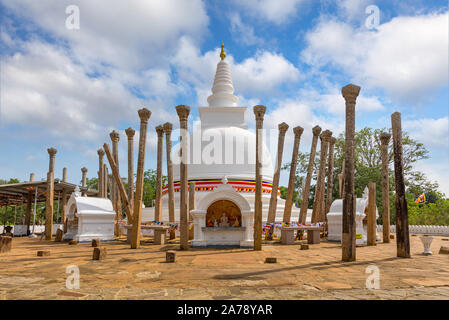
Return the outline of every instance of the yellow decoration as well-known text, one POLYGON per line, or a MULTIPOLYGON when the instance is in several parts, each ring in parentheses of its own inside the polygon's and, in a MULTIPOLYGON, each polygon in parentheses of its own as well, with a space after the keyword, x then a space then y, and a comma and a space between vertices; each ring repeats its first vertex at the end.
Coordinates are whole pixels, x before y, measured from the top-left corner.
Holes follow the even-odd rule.
POLYGON ((226 56, 226 54, 224 50, 224 45, 222 42, 221 48, 221 52, 220 54, 221 60, 224 60, 226 56))

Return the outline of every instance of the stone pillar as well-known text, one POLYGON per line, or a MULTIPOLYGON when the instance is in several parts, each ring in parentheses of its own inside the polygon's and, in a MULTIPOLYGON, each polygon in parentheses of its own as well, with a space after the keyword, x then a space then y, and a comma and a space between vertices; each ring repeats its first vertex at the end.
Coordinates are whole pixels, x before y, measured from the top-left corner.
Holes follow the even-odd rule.
POLYGON ((263 124, 264 116, 266 111, 266 107, 261 105, 256 105, 253 109, 256 119, 256 159, 255 178, 256 182, 255 191, 254 219, 254 250, 258 251, 262 250, 262 177, 261 173, 263 156, 263 124))
MULTIPOLYGON (((27 227, 27 231, 31 230, 30 229, 31 216, 32 200, 32 195, 33 195, 32 191, 29 191, 27 197, 27 201, 25 217, 25 221, 24 223, 27 227)), ((35 174, 31 172, 30 177, 30 182, 33 182, 35 178, 35 174)))
POLYGON ((107 184, 110 191, 109 195, 109 199, 111 200, 112 203, 112 186, 113 178, 113 174, 108 174, 108 179, 107 184))
POLYGON ((369 195, 368 193, 367 227, 367 245, 370 246, 375 246, 376 244, 376 183, 371 181, 368 185, 369 195))
POLYGON ((315 160, 316 151, 318 138, 322 130, 320 126, 315 126, 312 130, 313 136, 307 172, 307 174, 302 193, 302 198, 300 212, 299 221, 302 225, 306 223, 307 213, 309 200, 310 186, 313 174, 313 171, 315 160))
POLYGON ((49 171, 47 175, 47 185, 46 210, 45 235, 45 240, 51 240, 52 234, 53 220, 54 198, 54 172, 55 156, 58 151, 54 148, 50 148, 46 151, 48 151, 50 157, 49 164, 49 171))
POLYGON ((190 107, 183 105, 179 105, 175 108, 179 117, 181 133, 181 145, 180 152, 181 156, 180 169, 180 234, 180 250, 188 250, 188 241, 189 235, 188 228, 187 195, 188 189, 187 185, 188 181, 188 174, 187 170, 188 158, 189 151, 186 149, 188 148, 187 139, 189 138, 187 130, 188 130, 188 122, 187 122, 190 111, 190 107))
MULTIPOLYGON (((114 205, 116 213, 115 236, 119 236, 120 234, 120 227, 118 223, 118 221, 122 219, 122 210, 121 201, 120 197, 118 193, 118 183, 119 182, 114 179, 113 184, 113 189, 112 191, 114 195, 113 200, 114 198, 114 205)), ((118 143, 120 139, 120 137, 119 133, 114 130, 110 133, 110 137, 112 142, 112 151, 115 162, 117 166, 118 167, 119 167, 118 150, 118 143)), ((106 198, 106 193, 105 196, 106 198)))
POLYGON ((381 147, 382 169, 382 213, 383 235, 383 243, 390 243, 390 210, 389 187, 389 162, 388 147, 391 136, 391 134, 387 133, 381 133, 379 137, 381 141, 381 147))
POLYGON ((401 115, 398 111, 391 115, 393 139, 394 165, 395 181, 395 187, 396 195, 395 199, 396 217, 396 230, 397 252, 398 257, 410 258, 410 244, 408 218, 408 209, 405 194, 404 172, 403 167, 402 133, 401 124, 401 115))
POLYGON ((154 214, 155 212, 154 219, 157 221, 162 221, 162 177, 163 145, 163 126, 159 124, 156 129, 158 139, 157 146, 157 165, 156 188, 155 203, 154 214))
POLYGON ((97 182, 98 188, 98 197, 104 197, 103 186, 103 173, 104 155, 104 151, 103 149, 99 149, 98 148, 97 153, 99 157, 99 163, 98 180, 98 184, 97 182))
POLYGON ((192 218, 190 214, 190 211, 195 209, 196 204, 195 201, 195 184, 194 182, 190 182, 189 185, 189 221, 192 221, 192 218))
POLYGON ((284 145, 285 135, 289 127, 285 122, 278 125, 279 132, 278 139, 278 143, 277 158, 275 170, 273 178, 273 181, 270 201, 267 222, 270 223, 274 223, 275 221, 277 209, 278 190, 279 184, 280 172, 282 165, 282 160, 284 145))
MULTIPOLYGON (((173 166, 171 156, 172 143, 171 140, 172 124, 168 122, 163 125, 166 141, 166 156, 167 166, 168 198, 169 220, 170 224, 175 222, 175 212, 174 191, 173 170, 173 166)), ((175 239, 175 234, 176 236, 174 229, 170 233, 170 239, 175 239)))
MULTIPOLYGON (((87 173, 88 169, 84 167, 82 169, 81 167, 82 177, 82 186, 83 188, 87 188, 87 173)), ((84 192, 82 192, 82 195, 84 196, 87 194, 84 192)))
MULTIPOLYGON (((129 128, 125 130, 128 140, 128 199, 131 209, 132 209, 133 202, 134 196, 134 178, 133 153, 134 153, 133 149, 134 143, 133 139, 135 134, 135 130, 131 128, 129 128)), ((131 217, 128 217, 128 222, 132 223, 129 219, 131 217)))
POLYGON ((283 222, 290 222, 291 214, 293 203, 292 201, 296 174, 296 171, 299 153, 299 149, 300 139, 304 129, 298 126, 293 129, 295 135, 292 155, 292 159, 290 167, 290 171, 288 187, 286 200, 284 209, 283 222))
POLYGON ((132 250, 140 247, 141 222, 142 208, 143 185, 144 175, 144 170, 145 154, 146 140, 148 121, 151 115, 151 113, 148 109, 144 108, 138 111, 139 116, 140 120, 140 126, 139 149, 137 166, 136 187, 133 209, 131 246, 132 250))
MULTIPOLYGON (((128 218, 128 222, 133 220, 132 214, 131 207, 129 204, 128 197, 123 183, 121 179, 121 177, 118 166, 116 164, 112 153, 108 144, 104 143, 103 147, 111 168, 115 181, 118 181, 117 186, 118 192, 119 190, 119 195, 122 199, 126 214, 128 218)), ((129 238, 131 237, 131 233, 128 233, 129 238)), ((107 180, 113 180, 111 179, 107 178, 109 179, 107 180)))
POLYGON ((67 168, 64 167, 63 170, 62 180, 63 182, 67 182, 67 168))
MULTIPOLYGON (((65 214, 67 203, 67 192, 65 188, 64 188, 62 193, 62 197, 61 216, 61 223, 64 224, 65 220, 65 214)), ((67 182, 67 168, 63 168, 63 182, 67 182)))
POLYGON ((340 198, 343 199, 344 189, 344 177, 345 163, 345 159, 343 159, 342 166, 342 171, 339 175, 339 181, 340 185, 339 188, 340 198))
POLYGON ((356 197, 354 187, 354 179, 355 161, 354 146, 355 124, 355 108, 357 96, 359 95, 360 87, 355 85, 350 84, 342 88, 342 94, 345 100, 346 108, 345 135, 345 157, 344 180, 343 216, 342 219, 342 261, 356 261, 356 226, 355 222, 356 212, 356 197))
POLYGON ((328 166, 327 186, 326 203, 326 208, 325 212, 326 216, 326 223, 327 221, 327 213, 329 212, 332 202, 333 198, 332 193, 333 195, 334 179, 334 147, 336 142, 336 138, 335 137, 331 137, 329 144, 328 166))
POLYGON ((108 178, 109 174, 108 173, 108 168, 106 164, 106 162, 103 167, 103 188, 104 198, 107 198, 108 196, 108 178))
POLYGON ((320 138, 321 142, 320 159, 320 165, 317 180, 315 192, 315 199, 313 207, 312 218, 311 222, 314 223, 321 222, 325 222, 325 215, 324 213, 325 209, 324 205, 325 183, 326 163, 329 144, 331 138, 332 132, 328 130, 326 130, 321 133, 320 138))

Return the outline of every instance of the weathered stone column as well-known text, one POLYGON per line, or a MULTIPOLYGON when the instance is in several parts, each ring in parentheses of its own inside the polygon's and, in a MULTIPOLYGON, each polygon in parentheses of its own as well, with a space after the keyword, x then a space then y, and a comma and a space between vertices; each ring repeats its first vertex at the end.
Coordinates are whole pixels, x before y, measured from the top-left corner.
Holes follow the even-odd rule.
POLYGON ((261 105, 255 105, 253 109, 256 119, 256 159, 255 178, 256 182, 255 191, 254 219, 254 250, 258 251, 262 250, 262 177, 261 173, 263 156, 263 124, 264 116, 266 111, 266 107, 261 105))
POLYGON ((103 188, 104 198, 107 198, 108 196, 108 168, 106 164, 106 162, 103 166, 103 188))
POLYGON ((192 221, 192 217, 190 215, 190 211, 195 209, 196 204, 195 199, 195 184, 194 182, 190 182, 189 185, 189 221, 192 221))
MULTIPOLYGON (((87 175, 88 169, 84 167, 82 169, 81 167, 82 177, 82 186, 83 188, 87 188, 87 175)), ((82 195, 84 196, 87 194, 84 192, 82 192, 82 195)))
POLYGON ((188 144, 187 145, 188 133, 188 122, 187 122, 190 111, 190 107, 183 105, 177 105, 176 110, 180 120, 181 138, 181 145, 180 152, 181 156, 180 169, 180 233, 180 250, 188 250, 188 239, 189 235, 188 228, 187 195, 188 189, 187 185, 188 181, 187 171, 188 157, 189 150, 187 150, 188 144))
POLYGON ((327 185, 327 187, 326 192, 327 190, 326 199, 326 207, 325 211, 326 223, 327 221, 327 213, 329 212, 332 202, 333 198, 332 193, 333 195, 334 179, 334 147, 336 142, 336 138, 335 137, 331 137, 329 144, 328 166, 327 185))
POLYGON ((320 159, 320 165, 317 180, 315 192, 316 195, 313 207, 312 218, 311 222, 314 223, 321 222, 325 222, 325 215, 324 213, 325 209, 324 205, 325 183, 326 163, 329 144, 331 138, 332 132, 328 130, 326 130, 321 133, 320 138, 321 142, 320 159))
POLYGON ((285 135, 289 127, 285 122, 278 125, 279 132, 278 139, 277 158, 275 170, 273 180, 271 195, 267 220, 268 223, 274 223, 275 221, 277 209, 278 190, 279 184, 280 172, 282 165, 282 160, 284 145, 285 135))
POLYGON ((159 124, 156 129, 158 139, 157 146, 157 162, 156 189, 154 215, 156 221, 162 221, 162 172, 163 150, 163 126, 159 124))
POLYGON ((383 235, 383 243, 390 243, 390 210, 389 187, 389 162, 388 147, 391 136, 391 134, 387 133, 381 133, 379 137, 381 141, 381 148, 382 170, 382 213, 383 235))
POLYGON ((97 183, 98 187, 98 197, 104 197, 103 186, 103 173, 104 155, 104 151, 103 149, 99 149, 98 148, 97 153, 99 157, 99 162, 98 181, 97 183))
POLYGON ((109 174, 108 172, 108 179, 107 184, 110 191, 109 195, 109 199, 111 200, 112 203, 112 185, 113 187, 112 183, 114 178, 113 179, 113 174, 109 174))
POLYGON ((317 144, 318 138, 322 130, 320 126, 315 126, 312 130, 313 136, 307 172, 307 174, 302 193, 302 198, 300 212, 299 221, 302 225, 306 223, 307 213, 309 200, 310 186, 313 174, 317 144))
MULTIPOLYGON (((65 214, 67 203, 67 192, 65 188, 64 189, 62 193, 62 197, 61 216, 61 223, 64 224, 65 220, 65 214)), ((63 168, 63 182, 67 182, 67 168, 63 168)))
MULTIPOLYGON (((171 138, 172 127, 173 127, 171 123, 168 122, 163 125, 166 141, 166 156, 167 166, 168 198, 169 220, 170 224, 175 222, 175 212, 174 191, 173 170, 173 166, 171 156, 172 145, 171 138)), ((174 229, 170 233, 170 239, 175 239, 176 235, 174 229)))
POLYGON ((355 85, 350 84, 342 88, 342 94, 345 100, 346 105, 345 146, 345 157, 344 180, 343 214, 342 223, 342 261, 356 261, 356 226, 355 222, 356 206, 356 197, 354 187, 354 179, 355 161, 354 146, 355 124, 355 108, 357 96, 359 95, 360 87, 355 85))
MULTIPOLYGON (((104 143, 103 147, 111 168, 113 175, 117 182, 118 180, 117 187, 118 191, 123 203, 125 209, 126 215, 128 218, 128 222, 133 221, 131 207, 129 204, 128 197, 123 183, 121 179, 121 177, 118 166, 116 164, 112 153, 108 144, 104 143)), ((108 177, 108 181, 112 181, 112 177, 110 180, 108 177)))
POLYGON ((292 200, 293 198, 293 194, 295 181, 297 164, 298 160, 299 152, 300 139, 304 129, 298 125, 297 127, 293 128, 294 134, 295 135, 293 148, 292 155, 292 159, 290 167, 290 171, 288 187, 286 200, 284 209, 283 222, 290 222, 291 216, 291 212, 293 204, 292 200))
MULTIPOLYGON (((128 199, 131 209, 132 209, 133 202, 134 198, 134 176, 133 155, 134 151, 133 151, 135 130, 131 128, 129 128, 125 130, 128 140, 128 199)), ((132 221, 129 221, 131 217, 128 217, 128 223, 132 223, 132 221)))
MULTIPOLYGON (((113 184, 113 189, 112 191, 114 195, 113 200, 114 198, 114 205, 116 213, 115 236, 119 236, 120 234, 120 227, 118 223, 118 221, 122 219, 122 210, 121 201, 118 190, 118 183, 119 182, 114 179, 113 184)), ((117 166, 118 167, 119 167, 118 150, 118 143, 120 139, 120 137, 119 133, 114 130, 110 133, 110 137, 112 142, 112 151, 115 162, 117 166)))
POLYGON ((395 177, 395 187, 396 195, 395 199, 396 217, 396 230, 397 252, 397 256, 400 257, 410 258, 410 241, 409 234, 408 213, 408 209, 405 194, 404 172, 403 167, 402 133, 401 124, 401 115, 398 111, 391 115, 393 139, 394 165, 395 177))
POLYGON ((342 171, 339 175, 339 181, 340 185, 339 188, 340 198, 343 199, 344 191, 344 171, 346 166, 345 163, 345 159, 343 159, 342 166, 342 171))
MULTIPOLYGON (((32 202, 32 198, 33 194, 32 191, 29 191, 27 197, 27 201, 25 217, 25 221, 24 223, 27 227, 27 231, 31 230, 30 229, 31 215, 32 202)), ((33 182, 35 178, 35 174, 33 173, 31 173, 29 182, 33 182)))
POLYGON ((376 183, 371 181, 368 185, 369 195, 368 193, 367 228, 367 245, 370 246, 375 246, 376 244, 376 188, 376 183))
POLYGON ((144 178, 144 168, 145 156, 146 140, 148 121, 151 115, 151 113, 148 109, 144 108, 138 111, 139 116, 140 120, 140 126, 139 149, 137 167, 136 185, 136 189, 133 208, 131 243, 131 248, 135 249, 140 247, 141 219, 142 211, 143 182, 144 178))
POLYGON ((55 156, 58 151, 54 148, 50 148, 46 151, 48 151, 50 157, 49 166, 49 171, 47 175, 47 187, 46 208, 45 206, 46 211, 45 234, 45 240, 51 240, 52 234, 53 220, 54 198, 54 172, 55 156))

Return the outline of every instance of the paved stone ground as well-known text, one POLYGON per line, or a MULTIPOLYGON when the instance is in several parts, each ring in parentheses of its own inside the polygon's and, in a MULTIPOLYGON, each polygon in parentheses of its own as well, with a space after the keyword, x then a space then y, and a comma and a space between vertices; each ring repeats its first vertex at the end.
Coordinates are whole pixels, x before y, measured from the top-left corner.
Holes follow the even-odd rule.
POLYGON ((441 246, 449 246, 448 237, 435 237, 431 247, 434 254, 430 256, 422 256, 423 247, 419 237, 411 236, 412 259, 396 258, 396 243, 385 244, 379 243, 374 247, 357 247, 357 262, 341 263, 341 249, 339 244, 325 241, 317 245, 311 245, 309 250, 299 250, 299 243, 287 246, 273 242, 264 244, 263 250, 258 252, 247 249, 192 249, 188 251, 177 251, 176 263, 165 263, 165 250, 178 248, 176 241, 163 246, 155 245, 148 239, 140 249, 133 250, 122 240, 103 243, 108 252, 107 259, 100 261, 92 261, 93 248, 88 244, 71 245, 29 238, 14 238, 12 252, 0 255, 0 299, 220 299, 449 299, 449 256, 437 254, 441 246), (80 289, 67 290, 66 285, 66 268, 71 265, 79 266, 80 273, 80 289), (380 271, 380 290, 366 289, 366 268, 370 265, 376 265, 380 271), (51 250, 51 256, 37 257, 37 250, 51 250), (277 264, 264 264, 265 257, 277 257, 277 264))

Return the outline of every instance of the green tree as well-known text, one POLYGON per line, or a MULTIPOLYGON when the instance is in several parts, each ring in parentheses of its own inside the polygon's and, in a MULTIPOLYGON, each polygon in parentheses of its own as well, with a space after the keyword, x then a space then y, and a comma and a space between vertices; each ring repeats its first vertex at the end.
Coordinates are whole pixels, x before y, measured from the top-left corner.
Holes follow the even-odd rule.
MULTIPOLYGON (((143 201, 146 207, 152 207, 153 205, 153 200, 155 199, 156 191, 156 187, 157 171, 153 169, 149 169, 144 172, 143 197, 143 201)), ((167 182, 167 177, 163 175, 162 178, 162 185, 164 186, 167 182)))
MULTIPOLYGON (((376 202, 380 215, 382 211, 381 159, 381 155, 379 135, 383 132, 389 131, 386 129, 379 129, 363 128, 355 133, 355 192, 357 197, 361 197, 365 188, 369 182, 376 182, 376 202)), ((406 179, 407 192, 412 194, 416 197, 424 191, 433 202, 445 196, 438 192, 438 183, 429 181, 423 173, 413 170, 413 166, 417 161, 429 158, 429 153, 423 144, 409 137, 407 133, 403 131, 403 152, 404 172, 406 179)), ((345 140, 344 133, 340 133, 337 138, 334 151, 334 168, 333 177, 334 185, 332 191, 333 199, 340 198, 339 191, 339 183, 338 176, 343 170, 343 161, 345 152, 345 140)), ((302 181, 299 177, 305 178, 307 171, 309 158, 310 154, 300 152, 298 158, 298 164, 296 172, 297 177, 296 181, 302 181)), ((393 150, 392 138, 389 145, 389 161, 390 191, 394 191, 393 150)), ((320 151, 318 147, 314 163, 313 170, 312 183, 316 180, 319 163, 319 157, 320 151)), ((315 190, 315 185, 313 183, 309 194, 309 208, 313 208, 313 202, 315 190)), ((391 192, 391 216, 393 222, 394 220, 394 196, 391 192)), ((288 162, 282 169, 287 170, 291 167, 288 162)), ((295 190, 302 190, 301 186, 295 186, 295 190)))
MULTIPOLYGON (((94 177, 95 178, 86 178, 86 185, 88 189, 98 190, 98 178, 94 177)), ((82 183, 82 182, 83 181, 79 182, 82 183)))

